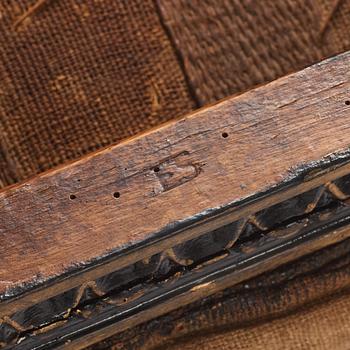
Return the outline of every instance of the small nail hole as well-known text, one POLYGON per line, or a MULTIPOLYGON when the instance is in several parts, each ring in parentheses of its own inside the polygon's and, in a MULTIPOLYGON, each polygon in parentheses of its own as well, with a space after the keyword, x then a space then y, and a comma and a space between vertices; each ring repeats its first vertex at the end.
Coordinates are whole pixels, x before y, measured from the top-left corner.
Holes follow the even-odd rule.
POLYGON ((114 192, 113 196, 116 198, 120 198, 120 192, 114 192))
POLYGON ((345 103, 345 105, 350 105, 350 100, 346 100, 345 103))
POLYGON ((155 166, 153 170, 155 171, 153 172, 159 172, 160 170, 161 169, 157 166, 156 167, 155 166))
POLYGON ((76 195, 72 194, 68 197, 72 200, 76 199, 76 195))
POLYGON ((224 132, 223 134, 222 132, 222 137, 225 138, 227 138, 229 136, 228 133, 224 132))

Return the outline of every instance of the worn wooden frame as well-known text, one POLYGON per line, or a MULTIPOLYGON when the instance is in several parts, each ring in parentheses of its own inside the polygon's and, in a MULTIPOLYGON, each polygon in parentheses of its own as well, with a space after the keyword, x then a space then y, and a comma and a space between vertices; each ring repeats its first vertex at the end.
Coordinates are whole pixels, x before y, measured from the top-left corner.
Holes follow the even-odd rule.
POLYGON ((350 136, 350 53, 345 53, 301 71, 194 113, 153 130, 7 189, 0 192, 0 251, 2 264, 0 268, 0 339, 2 346, 21 349, 81 348, 117 332, 150 319, 328 245, 350 237, 350 209, 347 202, 350 192, 350 136))

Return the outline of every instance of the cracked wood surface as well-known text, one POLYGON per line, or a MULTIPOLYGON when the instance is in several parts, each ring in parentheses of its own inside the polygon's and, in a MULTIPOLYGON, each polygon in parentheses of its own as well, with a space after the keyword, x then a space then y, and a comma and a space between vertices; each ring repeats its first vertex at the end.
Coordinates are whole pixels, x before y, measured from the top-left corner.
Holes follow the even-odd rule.
POLYGON ((253 212, 350 172, 348 162, 350 115, 350 53, 345 53, 304 70, 197 112, 67 165, 0 192, 0 254, 2 262, 0 269, 0 316, 28 306, 156 253, 253 212), (342 161, 347 164, 332 172, 325 172, 319 169, 342 161), (229 217, 218 215, 229 211, 229 217), (306 174, 306 183, 299 177, 306 174))

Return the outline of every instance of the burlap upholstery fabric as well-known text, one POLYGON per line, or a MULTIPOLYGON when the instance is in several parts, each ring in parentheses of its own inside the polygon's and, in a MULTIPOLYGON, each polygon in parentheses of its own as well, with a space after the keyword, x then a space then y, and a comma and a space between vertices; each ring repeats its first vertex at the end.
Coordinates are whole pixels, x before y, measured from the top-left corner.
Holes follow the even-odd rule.
POLYGON ((261 1, 221 0, 199 0, 189 1, 168 0, 160 2, 166 22, 169 23, 173 34, 182 54, 186 68, 201 102, 213 102, 226 96, 240 92, 262 83, 276 78, 316 60, 321 57, 320 52, 315 45, 317 36, 317 27, 318 19, 315 15, 316 11, 315 1, 293 0, 280 1, 270 0, 261 1))
POLYGON ((213 332, 208 332, 206 336, 198 335, 194 337, 178 340, 176 345, 170 345, 159 349, 175 350, 179 349, 184 350, 196 350, 200 349, 213 350, 248 350, 252 349, 257 350, 279 350, 283 349, 292 350, 304 350, 315 349, 319 350, 340 349, 350 349, 350 343, 349 329, 350 319, 350 290, 345 293, 332 300, 326 300, 321 303, 301 310, 287 317, 283 317, 272 321, 254 326, 233 330, 224 330, 213 332))
POLYGON ((169 40, 164 31, 157 11, 152 0, 106 0, 100 1, 48 0, 42 8, 16 27, 15 22, 36 0, 0 1, 0 185, 22 180, 54 166, 76 158, 192 110, 195 106, 189 94, 185 79, 169 40))
POLYGON ((327 51, 333 55, 338 52, 349 50, 350 46, 349 25, 350 27, 350 1, 346 0, 318 0, 321 14, 320 19, 321 26, 324 30, 322 38, 321 38, 324 51, 327 55, 327 51), (329 24, 325 26, 325 22, 329 24))
POLYGON ((344 15, 343 6, 349 9, 349 2, 344 0, 285 0, 281 1, 271 0, 258 1, 250 0, 159 0, 159 5, 167 25, 181 54, 185 66, 197 97, 201 104, 211 103, 230 95, 235 94, 275 79, 290 72, 301 69, 322 58, 332 55, 349 47, 349 12, 344 15), (341 5, 342 9, 335 9, 336 5, 341 5), (332 9, 336 20, 332 19, 332 9))

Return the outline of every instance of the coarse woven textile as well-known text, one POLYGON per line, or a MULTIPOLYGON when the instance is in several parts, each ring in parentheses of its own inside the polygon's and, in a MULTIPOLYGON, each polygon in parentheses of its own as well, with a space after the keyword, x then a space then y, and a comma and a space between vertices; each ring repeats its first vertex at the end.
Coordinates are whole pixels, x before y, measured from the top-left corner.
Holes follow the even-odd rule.
POLYGON ((349 48, 349 0, 266 0, 262 1, 250 0, 159 0, 158 2, 166 25, 180 53, 193 88, 198 99, 202 105, 214 102, 227 96, 241 92, 307 66, 314 62, 349 48))
POLYGON ((189 94, 185 79, 169 40, 164 31, 157 11, 152 0, 88 0, 84 1, 66 0, 47 0, 43 6, 19 24, 15 22, 38 0, 27 0, 9 1, 0 1, 0 185, 5 185, 22 180, 69 160, 75 159, 87 153, 122 139, 192 110, 195 106, 189 94))
POLYGON ((289 316, 254 326, 235 330, 226 330, 213 333, 208 332, 206 336, 200 335, 187 339, 179 340, 176 345, 166 347, 167 350, 195 350, 199 349, 212 350, 246 350, 250 349, 259 350, 279 350, 283 349, 290 350, 307 350, 311 349, 324 350, 346 350, 350 348, 350 334, 349 330, 350 318, 349 310, 350 306, 350 290, 345 293, 330 300, 325 300, 323 303, 314 305, 289 316))
POLYGON ((222 349, 231 349, 232 334, 237 334, 238 338, 232 345, 239 349, 267 349, 280 347, 280 349, 327 349, 327 345, 332 349, 340 350, 349 349, 344 345, 350 342, 350 316, 348 311, 350 306, 350 239, 328 247, 294 262, 213 295, 154 320, 124 332, 96 345, 92 346, 89 350, 101 350, 110 349, 114 350, 139 349, 148 350, 173 349, 191 349, 197 346, 204 350, 218 349, 225 344, 222 349), (288 324, 288 331, 281 332, 288 324))

